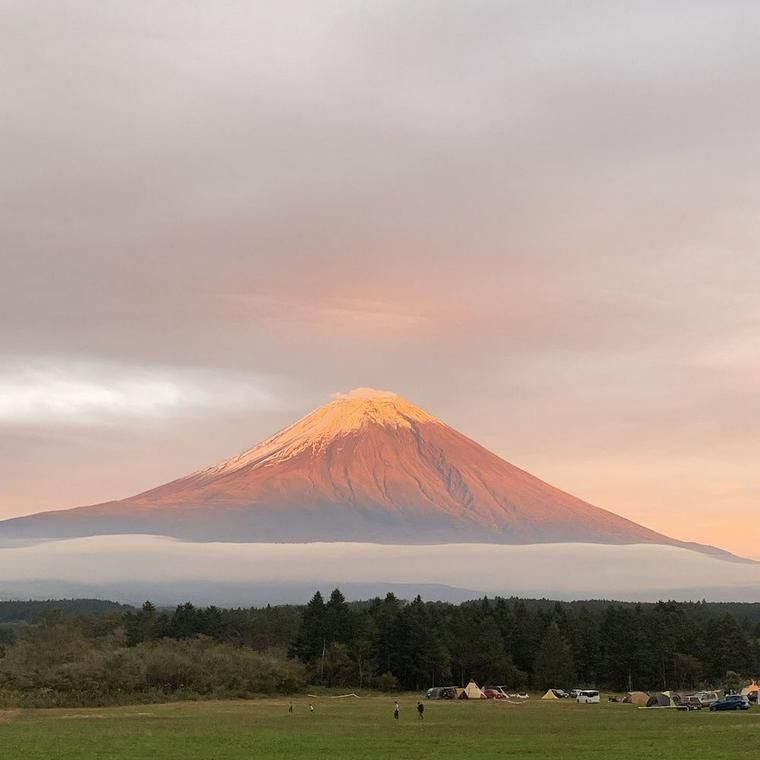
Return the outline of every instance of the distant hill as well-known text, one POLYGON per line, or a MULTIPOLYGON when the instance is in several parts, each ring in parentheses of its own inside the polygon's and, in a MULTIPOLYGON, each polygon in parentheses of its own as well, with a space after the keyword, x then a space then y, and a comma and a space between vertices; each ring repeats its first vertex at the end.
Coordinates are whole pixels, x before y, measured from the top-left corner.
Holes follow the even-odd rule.
POLYGON ((87 599, 69 599, 37 601, 33 600, 19 601, 0 601, 0 623, 36 622, 44 614, 57 611, 66 616, 100 615, 110 613, 121 613, 130 610, 132 606, 111 601, 89 598, 87 599))

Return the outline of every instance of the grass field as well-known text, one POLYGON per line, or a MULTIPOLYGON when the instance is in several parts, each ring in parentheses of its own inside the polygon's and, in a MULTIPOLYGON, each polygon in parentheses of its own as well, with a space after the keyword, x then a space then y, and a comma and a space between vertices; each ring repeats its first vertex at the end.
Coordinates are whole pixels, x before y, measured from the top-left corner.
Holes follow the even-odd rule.
POLYGON ((415 759, 467 756, 482 758, 592 758, 622 760, 658 757, 756 760, 760 755, 760 708, 754 707, 746 713, 723 713, 640 710, 623 704, 579 705, 568 702, 549 703, 534 699, 520 706, 494 702, 426 702, 425 721, 419 721, 414 709, 417 695, 401 696, 401 718, 397 723, 392 716, 393 699, 379 697, 345 700, 314 699, 315 712, 309 715, 306 698, 294 700, 295 712, 289 716, 285 699, 215 702, 191 702, 116 708, 0 711, 0 758, 4 760, 145 759, 174 760, 227 760, 264 757, 309 759, 350 758, 415 759))

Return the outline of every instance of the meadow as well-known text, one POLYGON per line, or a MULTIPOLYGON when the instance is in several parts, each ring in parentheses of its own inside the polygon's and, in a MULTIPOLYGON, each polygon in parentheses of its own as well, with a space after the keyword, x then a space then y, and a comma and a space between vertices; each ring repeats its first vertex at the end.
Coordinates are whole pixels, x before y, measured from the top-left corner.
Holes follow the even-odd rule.
POLYGON ((570 702, 546 703, 534 697, 522 706, 496 702, 425 702, 425 720, 419 720, 415 712, 416 694, 400 695, 401 719, 394 721, 392 696, 370 696, 357 699, 295 698, 293 715, 287 712, 288 699, 274 698, 253 700, 187 702, 114 708, 36 709, 0 712, 0 756, 5 760, 123 760, 158 757, 162 760, 233 760, 263 757, 310 759, 340 758, 389 760, 471 756, 481 758, 615 758, 670 757, 748 760, 757 758, 760 735, 760 708, 754 707, 746 713, 679 712, 674 710, 641 710, 623 704, 578 705, 570 702), (309 700, 315 704, 314 714, 308 711, 309 700))

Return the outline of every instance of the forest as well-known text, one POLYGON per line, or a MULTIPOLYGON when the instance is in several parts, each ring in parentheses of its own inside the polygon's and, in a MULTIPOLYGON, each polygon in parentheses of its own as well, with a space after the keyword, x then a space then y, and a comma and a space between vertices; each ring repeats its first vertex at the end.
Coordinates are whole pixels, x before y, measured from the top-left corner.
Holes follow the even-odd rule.
POLYGON ((488 598, 457 604, 399 599, 392 595, 349 604, 337 588, 326 598, 317 591, 308 604, 229 609, 182 604, 173 609, 161 609, 147 601, 140 609, 94 600, 0 603, 0 706, 100 705, 187 698, 236 697, 295 692, 305 688, 420 690, 436 685, 462 685, 472 677, 482 685, 503 685, 510 689, 589 686, 616 691, 665 689, 690 690, 705 686, 733 688, 760 674, 760 604, 680 603, 635 604, 597 601, 571 603, 511 598, 488 598))

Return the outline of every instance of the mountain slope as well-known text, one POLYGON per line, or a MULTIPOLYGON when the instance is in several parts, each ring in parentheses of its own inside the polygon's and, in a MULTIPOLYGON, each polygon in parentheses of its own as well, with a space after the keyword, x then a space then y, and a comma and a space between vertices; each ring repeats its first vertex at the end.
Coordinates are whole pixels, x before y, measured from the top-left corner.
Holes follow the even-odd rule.
POLYGON ((219 464, 128 499, 69 510, 39 514, 0 522, 0 537, 58 537, 121 533, 154 533, 195 540, 282 542, 327 541, 364 541, 394 543, 488 542, 517 544, 559 542, 583 542, 617 544, 644 543, 689 546, 578 499, 517 468, 395 394, 360 389, 327 404, 252 449, 219 464))

